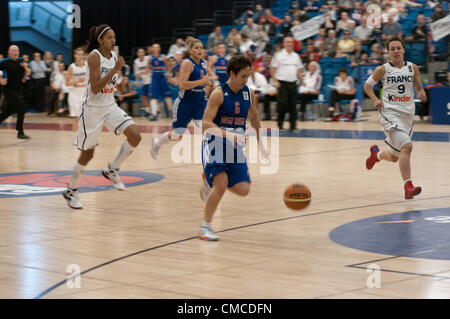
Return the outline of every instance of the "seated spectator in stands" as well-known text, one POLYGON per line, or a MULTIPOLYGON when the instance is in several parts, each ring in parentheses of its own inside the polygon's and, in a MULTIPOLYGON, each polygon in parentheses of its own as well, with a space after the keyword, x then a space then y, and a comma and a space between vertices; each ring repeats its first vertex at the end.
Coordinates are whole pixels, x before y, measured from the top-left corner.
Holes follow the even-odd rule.
POLYGON ((306 65, 310 62, 313 61, 319 62, 320 58, 316 48, 312 45, 308 45, 307 47, 307 51, 300 56, 303 64, 306 65))
POLYGON ((356 93, 356 89, 354 83, 354 79, 350 76, 349 76, 346 67, 339 68, 339 73, 337 77, 335 77, 335 83, 332 89, 330 97, 329 116, 328 121, 332 120, 333 115, 335 108, 336 102, 343 100, 350 100, 354 98, 356 93))
POLYGON ((225 43, 225 40, 223 35, 221 31, 221 27, 220 26, 216 26, 214 32, 211 33, 208 38, 207 48, 211 51, 213 47, 217 46, 219 44, 225 43))
POLYGON ((383 64, 384 62, 384 58, 383 53, 378 43, 374 43, 372 46, 372 51, 369 57, 369 63, 374 64, 383 64))
POLYGON ((259 45, 262 43, 268 44, 270 41, 270 39, 266 32, 264 30, 263 24, 262 26, 261 24, 257 26, 258 32, 257 30, 257 34, 254 39, 251 39, 256 43, 254 44, 259 45))
POLYGON ((398 36, 402 37, 402 29, 399 23, 398 23, 394 21, 394 17, 391 15, 389 15, 387 24, 383 25, 382 29, 382 33, 381 37, 383 41, 387 40, 389 37, 394 36, 398 36))
POLYGON ((321 7, 321 2, 316 0, 302 0, 302 9, 306 12, 318 12, 321 7))
POLYGON ((326 32, 325 28, 320 28, 318 36, 313 42, 313 46, 317 48, 320 56, 323 56, 325 49, 327 40, 326 36, 326 32))
POLYGON ((336 26, 335 22, 333 21, 330 13, 328 12, 326 13, 325 14, 325 20, 320 27, 325 29, 328 35, 329 30, 335 30, 336 26))
POLYGON ((381 14, 381 22, 383 25, 387 23, 388 23, 389 17, 390 16, 392 16, 395 22, 397 22, 399 18, 399 14, 400 14, 399 10, 393 7, 391 3, 390 4, 389 2, 384 5, 383 10, 381 14))
POLYGON ((354 0, 338 0, 337 2, 339 11, 341 16, 343 12, 349 13, 352 9, 353 8, 354 0))
POLYGON ((321 8, 320 11, 330 15, 331 20, 335 21, 337 16, 338 10, 338 5, 337 0, 324 0, 321 8))
POLYGON ((363 15, 364 15, 364 11, 362 5, 363 4, 359 1, 355 1, 352 9, 350 12, 350 18, 355 21, 360 21, 360 25, 362 25, 362 23, 360 20, 363 15))
POLYGON ((368 27, 367 24, 367 16, 363 15, 360 20, 360 25, 355 28, 353 34, 354 38, 359 40, 360 41, 364 44, 369 44, 373 42, 373 38, 371 37, 373 32, 373 29, 368 27))
POLYGON ((265 26, 266 30, 266 31, 269 35, 270 36, 274 35, 276 27, 282 24, 284 21, 281 19, 272 15, 272 13, 271 9, 265 9, 264 11, 264 15, 260 17, 259 23, 257 24, 262 24, 265 26), (267 26, 272 26, 270 27, 271 29, 273 24, 274 28, 272 35, 269 29, 269 31, 268 33, 267 26))
POLYGON ((117 96, 118 104, 121 108, 125 108, 122 106, 125 102, 127 106, 127 109, 123 109, 130 115, 132 115, 133 111, 133 100, 134 100, 139 97, 138 96, 137 92, 134 90, 129 80, 128 76, 124 76, 120 85, 117 86, 117 96))
POLYGON ((263 7, 261 4, 256 4, 255 6, 255 10, 248 10, 242 13, 241 15, 235 23, 236 24, 242 24, 246 22, 247 20, 247 18, 252 18, 256 24, 259 22, 260 17, 264 14, 263 7))
POLYGON ((175 43, 170 46, 167 56, 167 58, 174 57, 175 57, 176 53, 178 52, 182 52, 186 50, 184 43, 184 41, 182 38, 178 38, 175 43))
POLYGON ((350 19, 350 18, 347 12, 346 13, 345 11, 341 13, 341 19, 337 22, 336 29, 338 36, 346 29, 352 32, 356 25, 356 22, 350 19))
POLYGON ((432 22, 434 22, 443 18, 447 16, 447 10, 444 10, 440 4, 437 4, 434 8, 434 12, 431 17, 432 22))
POLYGON ((336 37, 336 31, 334 30, 329 30, 328 33, 328 40, 326 44, 324 52, 324 56, 330 57, 334 57, 336 53, 336 50, 338 41, 336 37))
POLYGON ((291 16, 287 14, 284 18, 284 22, 282 25, 281 31, 280 32, 277 36, 281 38, 282 38, 290 34, 291 34, 291 29, 293 26, 293 24, 291 16))
POLYGON ((247 18, 246 23, 242 28, 240 32, 241 34, 243 33, 247 34, 252 41, 255 41, 256 35, 257 37, 258 29, 257 24, 255 24, 252 18, 247 18))
POLYGON ((322 85, 322 77, 318 68, 319 66, 316 61, 310 61, 307 66, 308 72, 305 73, 303 77, 301 86, 299 88, 299 93, 297 99, 301 100, 301 105, 300 110, 302 113, 301 117, 301 121, 305 121, 305 113, 307 103, 310 103, 312 100, 317 99, 322 85))
POLYGON ((337 47, 343 55, 344 56, 348 58, 350 57, 350 53, 354 50, 355 45, 355 41, 351 38, 351 32, 348 30, 344 30, 344 34, 343 38, 338 41, 337 46, 337 47))
POLYGON ((305 22, 305 21, 309 20, 309 18, 308 14, 304 11, 300 9, 296 9, 293 14, 294 22, 297 21, 301 23, 305 22))
POLYGON ((417 25, 414 26, 411 33, 411 36, 406 37, 406 41, 415 41, 426 42, 428 38, 428 27, 425 22, 425 17, 422 13, 417 16, 417 25))
POLYGON ((239 51, 241 43, 242 40, 237 28, 232 28, 226 40, 226 44, 231 54, 236 55, 239 51))
POLYGON ((354 51, 350 54, 351 62, 350 67, 352 68, 357 66, 360 62, 362 53, 364 53, 363 48, 361 42, 357 41, 355 42, 354 51))
POLYGON ((241 34, 242 42, 241 40, 240 49, 240 53, 244 55, 245 55, 247 51, 251 48, 252 44, 254 47, 255 43, 248 37, 249 36, 244 33, 245 34, 241 34))
POLYGON ((359 66, 360 65, 369 64, 369 56, 368 52, 364 51, 363 50, 360 56, 359 66))

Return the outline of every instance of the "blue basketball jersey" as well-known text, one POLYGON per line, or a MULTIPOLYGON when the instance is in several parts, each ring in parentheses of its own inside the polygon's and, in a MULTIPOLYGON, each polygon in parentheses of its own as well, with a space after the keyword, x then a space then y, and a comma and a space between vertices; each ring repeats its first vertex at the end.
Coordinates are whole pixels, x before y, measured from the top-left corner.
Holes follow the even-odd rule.
MULTIPOLYGON (((198 64, 190 57, 187 59, 192 63, 193 66, 193 70, 190 75, 188 79, 188 81, 196 81, 202 79, 207 73, 206 67, 206 63, 202 58, 198 64)), ((185 99, 194 98, 196 99, 205 97, 205 93, 204 86, 197 86, 197 87, 187 90, 180 90, 179 95, 180 99, 185 99)))
POLYGON ((221 57, 218 53, 217 56, 217 60, 215 64, 214 63, 215 71, 216 75, 218 76, 218 80, 220 84, 222 84, 228 80, 228 76, 226 71, 228 63, 228 59, 225 57, 221 57))
POLYGON ((167 70, 162 55, 160 55, 157 57, 150 55, 150 60, 151 58, 150 64, 152 72, 152 77, 154 78, 158 78, 165 77, 165 74, 167 70))

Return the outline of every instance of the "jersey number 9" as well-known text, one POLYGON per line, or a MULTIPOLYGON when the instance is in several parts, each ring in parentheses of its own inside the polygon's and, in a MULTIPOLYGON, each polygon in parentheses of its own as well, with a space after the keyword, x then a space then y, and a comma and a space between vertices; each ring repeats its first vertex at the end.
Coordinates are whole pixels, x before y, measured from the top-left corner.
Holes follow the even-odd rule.
POLYGON ((399 94, 404 94, 405 92, 405 85, 402 84, 398 86, 398 90, 399 94))

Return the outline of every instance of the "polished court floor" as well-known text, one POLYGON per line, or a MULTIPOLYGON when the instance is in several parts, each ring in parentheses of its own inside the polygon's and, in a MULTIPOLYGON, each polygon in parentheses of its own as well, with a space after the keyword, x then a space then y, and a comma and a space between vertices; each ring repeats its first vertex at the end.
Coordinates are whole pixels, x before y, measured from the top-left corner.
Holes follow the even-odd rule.
MULTIPOLYGON (((412 163, 414 183, 423 187, 423 192, 413 200, 405 200, 398 165, 381 162, 371 172, 365 169, 365 160, 372 144, 385 147, 375 112, 367 112, 363 122, 299 122, 297 132, 281 132, 277 145, 270 150, 279 150, 277 169, 267 175, 269 163, 249 163, 252 186, 250 194, 243 199, 227 192, 212 223, 220 238, 219 242, 205 242, 195 238, 204 212, 199 195, 202 168, 200 163, 175 163, 172 153, 176 143, 162 149, 158 161, 153 161, 149 153, 151 138, 164 132, 171 123, 166 119, 151 123, 145 118, 136 119, 143 136, 142 143, 120 170, 127 188, 124 192, 116 191, 99 171, 114 158, 124 139, 107 132, 102 133, 101 143, 80 184, 82 210, 71 210, 61 195, 79 152, 72 145, 71 120, 37 115, 27 116, 25 130, 33 139, 26 141, 17 140, 12 117, 0 127, 0 298, 450 298, 450 126, 434 125, 421 121, 416 122, 412 163), (312 202, 308 208, 298 211, 289 210, 282 201, 284 188, 295 182, 305 183, 312 191, 312 202)), ((275 122, 262 122, 264 127, 276 127, 275 122)), ((198 150, 198 144, 192 143, 193 153, 198 150)))

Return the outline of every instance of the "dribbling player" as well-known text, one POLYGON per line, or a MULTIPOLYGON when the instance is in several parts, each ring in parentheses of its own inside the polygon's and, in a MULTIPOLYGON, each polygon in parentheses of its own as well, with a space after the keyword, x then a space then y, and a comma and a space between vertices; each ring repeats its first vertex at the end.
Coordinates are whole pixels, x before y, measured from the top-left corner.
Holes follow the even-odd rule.
POLYGON ((82 208, 77 189, 78 183, 87 164, 93 157, 95 148, 99 143, 100 134, 104 125, 112 132, 118 135, 122 133, 127 137, 114 161, 101 171, 103 176, 111 181, 114 187, 119 190, 124 190, 125 186, 121 181, 118 173, 121 165, 133 152, 141 140, 140 132, 131 117, 126 114, 116 103, 114 97, 114 90, 118 76, 118 72, 125 64, 123 57, 118 57, 114 50, 116 40, 114 31, 107 25, 102 25, 90 28, 90 38, 87 50, 88 56, 89 80, 84 99, 78 127, 77 146, 81 153, 74 167, 72 176, 68 187, 62 194, 71 208, 78 209, 82 208))
POLYGON ((385 44, 391 60, 392 61, 376 68, 374 72, 369 78, 364 85, 364 89, 367 94, 372 100, 375 107, 379 109, 379 117, 380 123, 386 135, 385 142, 388 146, 387 150, 380 151, 377 145, 372 146, 370 150, 370 156, 366 161, 366 167, 369 171, 378 162, 382 160, 393 162, 399 162, 400 171, 404 184, 405 199, 411 199, 420 194, 422 190, 420 186, 414 186, 411 177, 411 159, 412 145, 411 138, 413 133, 414 117, 415 112, 414 91, 413 86, 416 89, 418 98, 424 102, 427 100, 426 95, 420 80, 420 73, 418 67, 414 64, 404 60, 405 50, 405 44, 402 38, 393 35, 385 44), (383 86, 382 100, 378 99, 374 93, 373 86, 381 79, 383 86))
MULTIPOLYGON (((234 56, 227 65, 228 81, 217 87, 213 92, 208 102, 202 122, 202 126, 204 134, 202 148, 202 162, 204 174, 204 182, 201 188, 201 197, 205 202, 204 219, 197 237, 204 240, 213 241, 220 239, 212 229, 211 222, 218 205, 227 189, 239 196, 247 196, 250 190, 250 178, 244 152, 246 123, 248 116, 252 126, 256 131, 258 142, 259 136, 260 122, 257 111, 257 103, 254 92, 248 88, 246 84, 251 73, 252 64, 250 60, 243 56, 234 56)), ((260 144, 261 154, 265 153, 260 144)))

